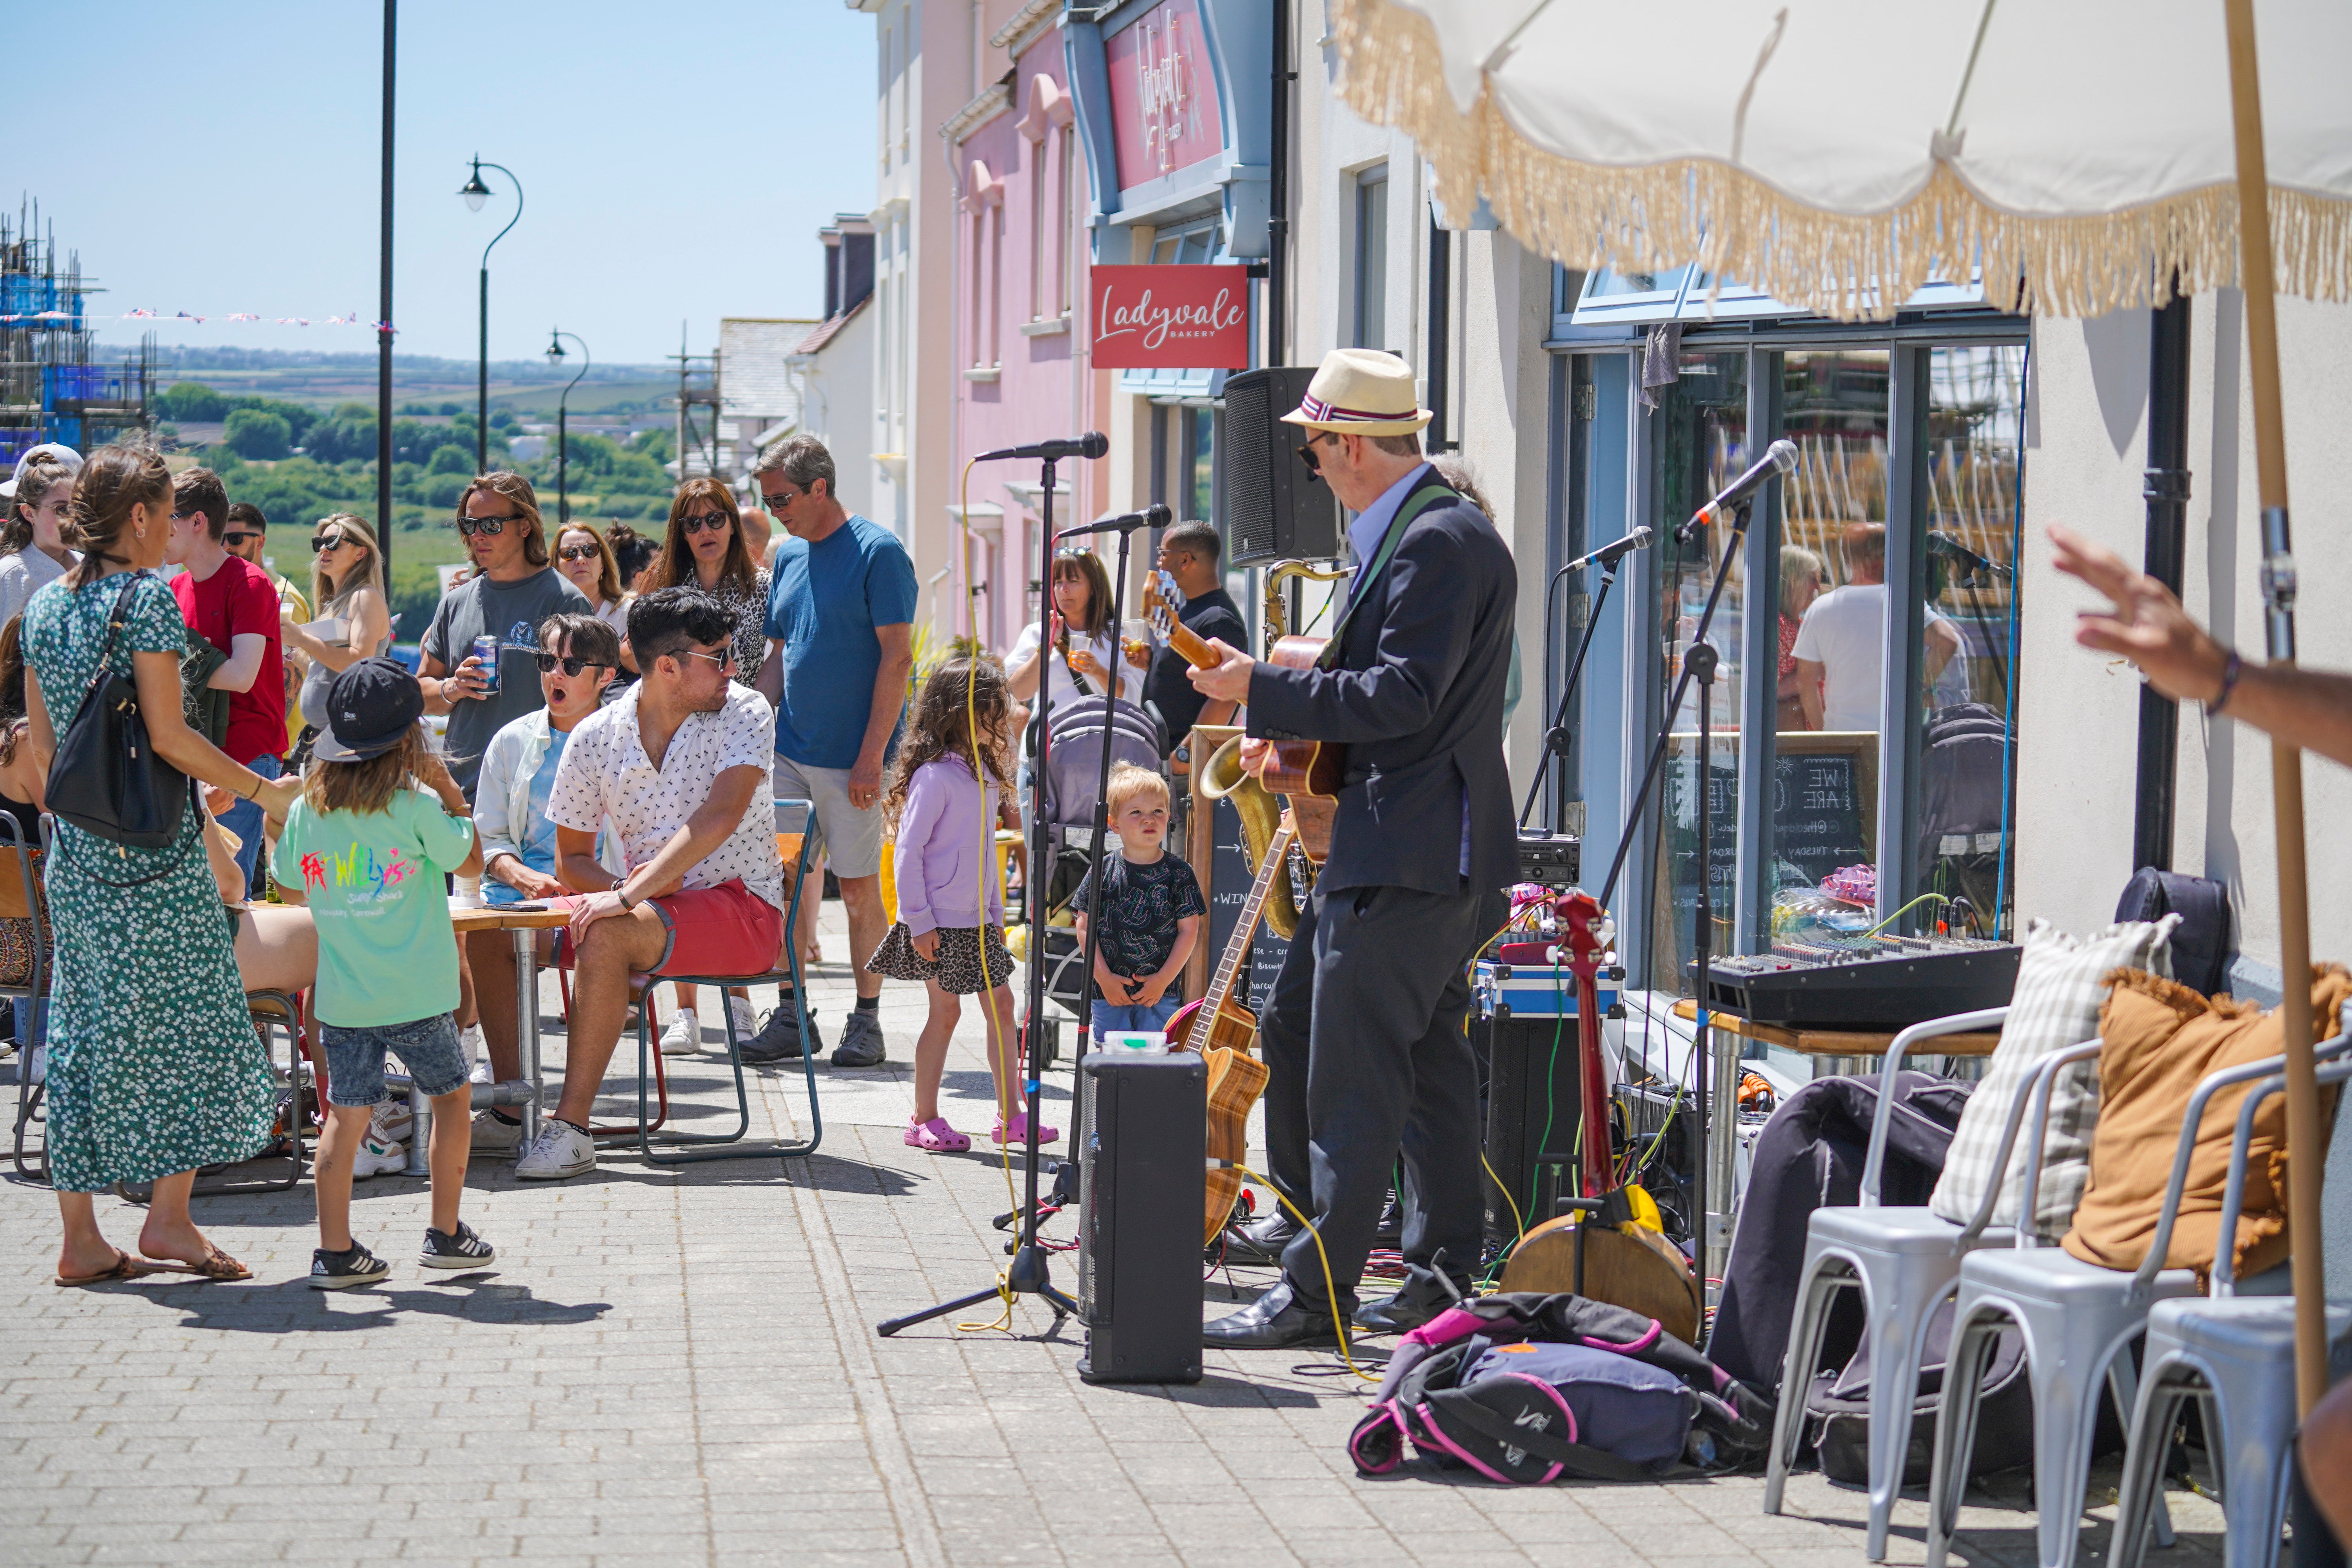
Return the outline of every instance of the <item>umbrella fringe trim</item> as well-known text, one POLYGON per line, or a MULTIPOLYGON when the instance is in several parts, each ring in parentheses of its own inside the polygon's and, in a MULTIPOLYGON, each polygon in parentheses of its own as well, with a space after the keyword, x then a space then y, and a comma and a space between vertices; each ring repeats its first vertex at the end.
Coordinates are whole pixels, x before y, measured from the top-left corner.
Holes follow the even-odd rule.
MULTIPOLYGON (((1978 195, 1950 164, 1940 163, 1917 195, 1883 212, 1851 216, 1811 207, 1748 171, 1715 159, 1683 159, 1623 169, 1588 164, 1539 149, 1516 131, 1484 86, 1468 115, 1458 110, 1443 75, 1441 48, 1429 18, 1382 0, 1331 0, 1342 100, 1366 121, 1404 130, 1433 169, 1433 196, 1448 214, 1469 214, 1483 196, 1499 224, 1522 242, 1571 268, 1654 272, 1689 263, 1837 321, 1885 320, 1931 280, 1966 279, 1980 261, 1987 300, 2000 309, 2083 319, 2168 301, 2176 275, 2187 294, 2235 285, 2240 276, 2235 186, 2215 184, 2109 214, 2049 218, 2007 211, 1978 195)), ((2352 203, 2273 186, 2269 200, 2279 289, 2314 300, 2352 301, 2352 203)))

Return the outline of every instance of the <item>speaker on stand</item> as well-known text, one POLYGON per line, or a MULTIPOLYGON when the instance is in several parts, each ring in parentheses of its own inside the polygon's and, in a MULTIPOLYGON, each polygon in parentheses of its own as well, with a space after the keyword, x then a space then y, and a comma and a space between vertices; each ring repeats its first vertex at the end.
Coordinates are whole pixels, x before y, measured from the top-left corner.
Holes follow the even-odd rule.
POLYGON ((1261 564, 1282 559, 1328 560, 1339 555, 1339 507, 1329 489, 1312 475, 1296 453, 1312 433, 1282 422, 1280 416, 1298 407, 1315 373, 1314 366, 1275 366, 1232 374, 1224 382, 1218 509, 1225 541, 1225 563, 1233 568, 1261 564))

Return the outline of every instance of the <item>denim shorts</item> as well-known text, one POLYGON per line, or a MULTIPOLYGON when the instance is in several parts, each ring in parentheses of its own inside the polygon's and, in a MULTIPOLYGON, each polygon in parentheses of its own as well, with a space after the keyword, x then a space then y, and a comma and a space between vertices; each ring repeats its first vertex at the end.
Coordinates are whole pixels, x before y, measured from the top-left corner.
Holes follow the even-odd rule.
POLYGON ((1093 1003, 1092 1034, 1095 1040, 1100 1042, 1111 1031, 1127 1032, 1163 1033, 1167 1023, 1181 1006, 1181 1000, 1172 986, 1158 1003, 1150 1005, 1121 1004, 1117 1005, 1098 999, 1093 1003))
POLYGON ((470 1070, 451 1014, 445 1013, 416 1021, 389 1026, 352 1027, 321 1024, 321 1041, 327 1063, 327 1098, 333 1106, 369 1108, 389 1098, 384 1075, 387 1054, 398 1056, 417 1088, 430 1099, 449 1094, 467 1085, 470 1070))

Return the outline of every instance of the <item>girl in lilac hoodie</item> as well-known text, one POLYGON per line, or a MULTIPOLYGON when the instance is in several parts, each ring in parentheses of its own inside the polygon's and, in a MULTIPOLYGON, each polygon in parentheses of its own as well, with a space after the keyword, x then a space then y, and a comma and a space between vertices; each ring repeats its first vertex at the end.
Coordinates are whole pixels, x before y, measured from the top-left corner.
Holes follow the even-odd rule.
MULTIPOLYGON (((1002 669, 992 658, 953 658, 934 669, 922 685, 911 724, 899 750, 886 805, 895 830, 894 869, 898 920, 866 967, 883 975, 926 984, 929 1013, 916 1045, 915 1110, 903 1142, 931 1152, 968 1151, 971 1139, 952 1128, 940 1113, 939 1094, 949 1044, 960 1018, 961 996, 982 994, 998 1109, 994 1135, 998 1143, 1025 1143, 1030 1134, 1022 1090, 1010 979, 1013 963, 1002 939, 1003 904, 993 850, 998 796, 1006 787, 1010 707, 1002 669)), ((1038 1142, 1052 1142, 1060 1131, 1040 1126, 1038 1142)))

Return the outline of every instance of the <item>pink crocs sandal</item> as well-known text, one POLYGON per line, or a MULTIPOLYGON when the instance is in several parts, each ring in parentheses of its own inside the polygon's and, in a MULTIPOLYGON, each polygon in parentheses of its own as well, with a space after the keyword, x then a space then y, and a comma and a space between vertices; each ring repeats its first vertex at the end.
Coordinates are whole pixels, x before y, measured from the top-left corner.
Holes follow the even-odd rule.
POLYGON ((903 1142, 906 1145, 936 1153, 967 1152, 971 1146, 971 1138, 954 1130, 942 1117, 936 1117, 928 1121, 909 1124, 904 1131, 903 1142))
MULTIPOLYGON (((1026 1111, 1014 1115, 1008 1124, 1000 1115, 993 1135, 994 1142, 1000 1144, 1025 1145, 1029 1138, 1026 1111)), ((1040 1144, 1048 1144, 1059 1139, 1061 1131, 1045 1125, 1038 1129, 1037 1141, 1040 1144)))

